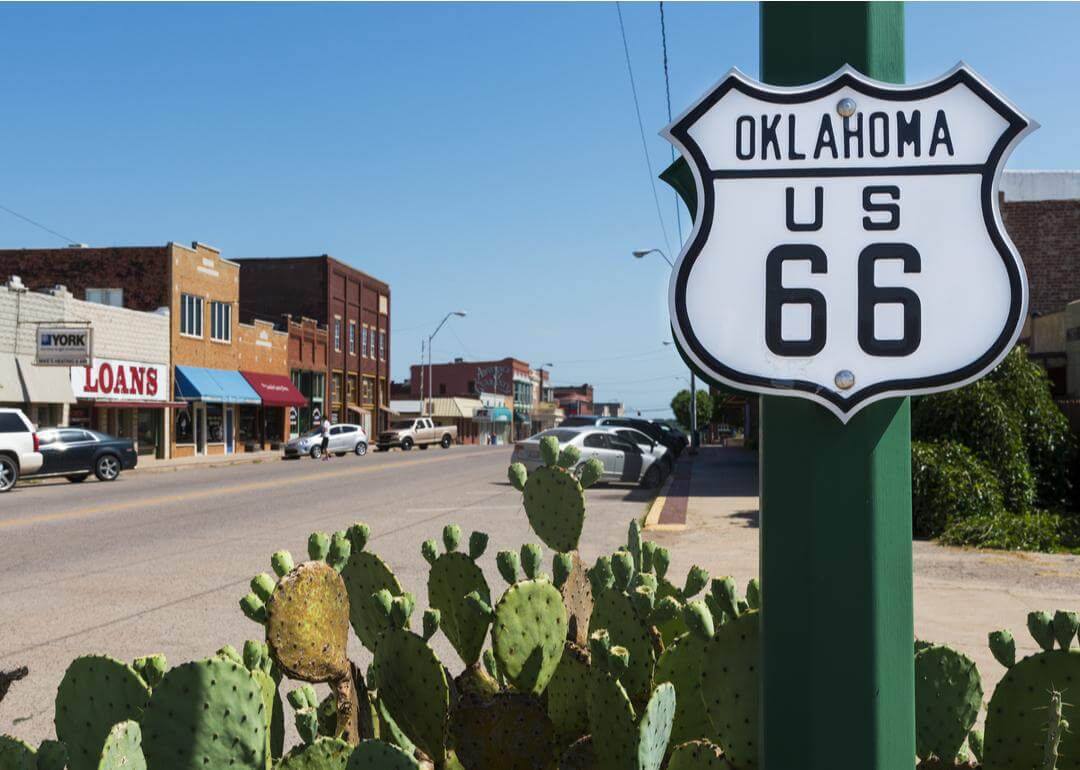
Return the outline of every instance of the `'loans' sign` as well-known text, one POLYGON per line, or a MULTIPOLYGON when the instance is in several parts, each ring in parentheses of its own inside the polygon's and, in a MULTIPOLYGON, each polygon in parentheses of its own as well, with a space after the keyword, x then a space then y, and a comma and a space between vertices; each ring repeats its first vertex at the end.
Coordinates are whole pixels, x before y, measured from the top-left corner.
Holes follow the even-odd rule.
POLYGON ((83 366, 89 364, 92 356, 92 330, 87 326, 63 327, 39 326, 36 333, 36 347, 35 366, 83 366))
POLYGON ((127 401, 168 401, 168 365, 110 359, 94 359, 90 365, 85 367, 73 367, 71 371, 71 384, 75 396, 81 399, 127 401))
POLYGON ((798 88, 765 87, 735 71, 667 128, 664 135, 679 148, 694 172, 699 205, 694 231, 673 270, 669 298, 672 323, 680 349, 707 375, 743 390, 805 397, 826 406, 845 422, 862 407, 884 397, 944 390, 970 382, 988 372, 1013 346, 1026 316, 1027 282, 1023 266, 1001 223, 997 200, 998 176, 1013 146, 1036 125, 963 65, 937 80, 917 87, 876 82, 847 67, 820 83, 798 88))

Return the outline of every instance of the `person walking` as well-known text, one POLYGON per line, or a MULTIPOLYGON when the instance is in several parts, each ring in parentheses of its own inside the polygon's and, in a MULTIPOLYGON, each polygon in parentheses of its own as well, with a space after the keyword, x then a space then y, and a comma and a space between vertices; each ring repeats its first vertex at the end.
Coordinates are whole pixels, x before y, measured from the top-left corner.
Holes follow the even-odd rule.
POLYGON ((330 434, 331 421, 328 415, 323 420, 321 426, 321 458, 324 462, 329 460, 330 456, 328 449, 330 434))

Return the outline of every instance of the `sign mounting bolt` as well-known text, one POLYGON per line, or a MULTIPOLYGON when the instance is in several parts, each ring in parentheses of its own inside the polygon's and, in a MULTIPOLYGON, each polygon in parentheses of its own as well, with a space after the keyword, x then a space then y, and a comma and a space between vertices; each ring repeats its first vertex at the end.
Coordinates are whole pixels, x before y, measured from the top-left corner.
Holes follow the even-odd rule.
POLYGON ((839 115, 846 118, 852 116, 856 111, 856 101, 848 96, 839 100, 836 106, 836 109, 839 115))
POLYGON ((845 369, 837 372, 834 378, 834 381, 837 387, 842 390, 849 390, 855 383, 855 375, 849 370, 845 369))

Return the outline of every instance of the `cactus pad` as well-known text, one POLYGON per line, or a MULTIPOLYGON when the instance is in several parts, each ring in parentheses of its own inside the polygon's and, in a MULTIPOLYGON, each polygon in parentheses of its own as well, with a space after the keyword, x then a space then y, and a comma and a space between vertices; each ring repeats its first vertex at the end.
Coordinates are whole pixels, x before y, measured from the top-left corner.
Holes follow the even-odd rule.
POLYGON ((627 770, 637 765, 637 729, 634 711, 625 690, 617 680, 605 672, 594 667, 588 693, 589 722, 594 743, 596 767, 606 770, 627 770))
POLYGON ((567 632, 567 615, 560 593, 550 582, 541 579, 518 582, 508 588, 495 608, 495 615, 491 631, 493 652, 500 672, 521 692, 542 693, 554 672, 562 655, 567 632))
POLYGON ((449 713, 449 686, 442 662, 420 636, 401 628, 389 628, 380 638, 375 651, 373 668, 379 696, 397 725, 409 739, 438 764, 444 760, 449 713))
POLYGON ((229 767, 235 770, 263 770, 269 762, 265 707, 260 686, 242 664, 216 658, 183 664, 170 670, 154 690, 141 720, 144 737, 144 751, 149 765, 157 770, 200 770, 229 767))
POLYGON ((583 737, 570 746, 560 755, 558 764, 559 770, 596 770, 597 766, 594 756, 592 736, 588 735, 583 737))
POLYGON ((104 656, 84 656, 74 660, 68 668, 58 688, 55 705, 55 724, 57 737, 68 747, 70 770, 96 770, 104 743, 113 725, 129 719, 139 719, 150 696, 149 687, 132 667, 120 661, 104 656))
POLYGON ((373 740, 367 740, 360 743, 353 751, 346 766, 346 770, 421 770, 421 766, 414 758, 397 747, 381 741, 373 740))
POLYGON ((558 746, 565 747, 587 733, 589 728, 587 699, 582 696, 588 691, 589 681, 589 660, 587 651, 568 640, 564 646, 564 651, 559 663, 545 691, 548 714, 555 728, 555 739, 558 746))
POLYGON ((297 747, 291 751, 275 766, 274 770, 345 770, 353 749, 351 745, 339 739, 333 738, 320 738, 311 744, 297 747))
POLYGON ((571 551, 577 548, 585 519, 585 496, 581 485, 572 473, 556 466, 552 467, 545 466, 537 469, 528 476, 523 495, 524 505, 530 525, 539 538, 549 547, 561 552, 571 551))
POLYGON ((701 673, 703 661, 709 642, 690 632, 680 637, 663 651, 656 664, 654 678, 656 683, 669 682, 674 686, 676 695, 676 709, 670 742, 677 744, 694 739, 714 736, 714 731, 704 710, 701 673))
POLYGON ((36 770, 36 759, 34 749, 22 741, 11 736, 0 734, 0 770, 36 770))
MULTIPOLYGON (((1040 767, 1043 756, 1048 712, 1047 705, 1051 688, 1062 692, 1064 718, 1072 725, 1080 724, 1080 708, 1075 704, 1080 703, 1080 652, 1074 649, 1045 651, 1034 654, 1018 661, 1004 673, 989 702, 986 720, 984 746, 984 770, 1011 770, 1015 768, 1040 767)), ((1062 735, 1057 770, 1080 770, 1080 732, 1073 730, 1062 735)))
POLYGON ((673 750, 666 770, 727 770, 730 766, 723 758, 722 751, 716 745, 704 740, 696 740, 677 745, 673 750))
POLYGON ((585 566, 578 553, 575 551, 568 554, 571 566, 565 580, 559 588, 568 617, 568 639, 581 647, 588 647, 589 622, 593 609, 593 597, 585 566))
POLYGON ((917 756, 925 760, 931 755, 950 760, 957 755, 976 720, 981 707, 983 690, 978 670, 970 658, 946 646, 932 646, 919 652, 915 657, 916 748, 917 756))
POLYGON ((643 713, 638 727, 637 750, 637 770, 660 770, 664 759, 672 728, 676 707, 676 695, 672 683, 662 683, 656 687, 643 713))
POLYGON ((142 749, 142 736, 139 724, 131 720, 126 720, 113 726, 106 739, 96 770, 146 770, 147 765, 142 749))
POLYGON ((442 554, 432 563, 427 582, 429 605, 441 611, 441 628, 455 650, 467 666, 479 660, 488 626, 489 620, 476 612, 471 603, 464 598, 475 590, 486 604, 491 604, 490 591, 482 571, 469 556, 461 552, 454 551, 442 554))
POLYGON ((349 663, 346 656, 349 622, 349 603, 344 582, 339 574, 325 562, 312 561, 301 564, 282 577, 266 605, 267 615, 266 638, 275 661, 291 678, 311 682, 323 682, 340 678, 348 672, 349 663))
POLYGON ((654 662, 654 647, 649 628, 638 616, 629 597, 621 591, 611 588, 602 589, 597 593, 595 585, 593 594, 594 608, 590 621, 590 633, 599 629, 606 629, 609 633, 612 644, 624 647, 630 652, 630 668, 622 678, 622 682, 634 703, 646 703, 652 688, 652 678, 654 662))
POLYGON ((490 698, 465 696, 455 706, 452 719, 452 726, 456 755, 467 770, 555 770, 555 730, 538 698, 529 694, 513 692, 501 692, 490 698))
POLYGON ((368 597, 384 588, 394 596, 400 596, 404 591, 394 574, 378 555, 357 547, 358 540, 354 537, 351 555, 341 573, 350 599, 350 622, 357 636, 366 649, 373 651, 379 634, 383 627, 383 619, 372 607, 368 597))
POLYGON ((702 689, 706 712, 728 761, 742 770, 755 770, 758 766, 758 716, 760 660, 758 611, 749 611, 717 627, 715 639, 710 642, 702 663, 702 689))

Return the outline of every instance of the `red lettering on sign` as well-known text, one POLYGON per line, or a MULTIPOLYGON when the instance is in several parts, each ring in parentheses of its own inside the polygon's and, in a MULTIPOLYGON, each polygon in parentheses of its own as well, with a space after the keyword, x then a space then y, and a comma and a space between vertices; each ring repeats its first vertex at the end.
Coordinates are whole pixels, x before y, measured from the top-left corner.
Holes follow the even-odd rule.
POLYGON ((144 376, 146 371, 145 367, 131 367, 131 391, 135 394, 140 395, 144 395, 144 376))
POLYGON ((110 364, 106 363, 102 363, 99 369, 98 384, 102 393, 109 393, 113 392, 114 378, 113 370, 110 364))
POLYGON ((128 394, 125 370, 125 366, 121 365, 117 367, 116 372, 115 392, 124 394, 128 394))
POLYGON ((91 393, 96 393, 98 390, 97 385, 92 375, 92 367, 90 366, 85 367, 84 391, 91 393))
POLYGON ((147 395, 155 397, 158 391, 157 374, 157 370, 154 368, 149 368, 147 372, 146 380, 147 384, 147 395))

